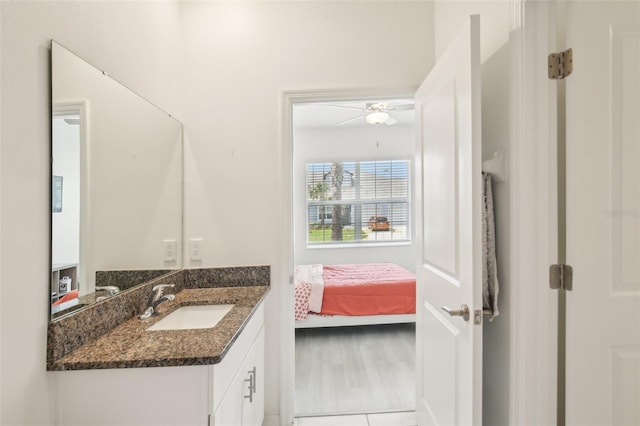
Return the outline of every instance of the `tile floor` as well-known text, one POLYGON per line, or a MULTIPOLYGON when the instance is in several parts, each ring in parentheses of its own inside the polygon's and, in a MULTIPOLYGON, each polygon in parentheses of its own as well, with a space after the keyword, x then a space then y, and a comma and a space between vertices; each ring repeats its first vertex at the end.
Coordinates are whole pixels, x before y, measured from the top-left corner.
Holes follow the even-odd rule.
POLYGON ((407 412, 381 413, 370 414, 350 415, 315 417, 301 417, 295 419, 294 426, 417 426, 415 411, 409 411, 407 412))

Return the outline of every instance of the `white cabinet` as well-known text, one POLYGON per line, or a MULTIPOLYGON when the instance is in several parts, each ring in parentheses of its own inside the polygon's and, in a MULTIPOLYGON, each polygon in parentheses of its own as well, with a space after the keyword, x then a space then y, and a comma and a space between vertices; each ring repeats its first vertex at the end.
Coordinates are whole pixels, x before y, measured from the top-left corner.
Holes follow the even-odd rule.
POLYGON ((78 278, 77 274, 78 266, 77 264, 52 264, 51 283, 51 292, 52 302, 55 302, 59 298, 63 296, 70 291, 78 289, 78 278))
POLYGON ((210 384, 208 366, 88 370, 81 370, 56 372, 58 379, 56 396, 58 409, 56 425, 99 426, 141 426, 207 425, 210 404, 209 400, 210 384))
POLYGON ((70 308, 79 304, 79 300, 78 295, 69 295, 69 300, 61 299, 66 295, 73 290, 79 290, 78 275, 78 264, 52 264, 51 283, 51 313, 52 315, 70 308))
POLYGON ((193 366, 64 371, 54 373, 57 379, 57 425, 107 426, 120 425, 173 426, 177 425, 222 426, 261 425, 264 417, 264 307, 259 306, 220 364, 193 366), (250 385, 255 388, 248 399, 250 385))

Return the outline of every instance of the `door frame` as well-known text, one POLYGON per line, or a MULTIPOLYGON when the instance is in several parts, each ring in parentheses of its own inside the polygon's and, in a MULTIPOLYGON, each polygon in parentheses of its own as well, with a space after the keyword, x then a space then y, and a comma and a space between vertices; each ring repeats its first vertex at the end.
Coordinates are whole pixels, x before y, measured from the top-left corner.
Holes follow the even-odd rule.
POLYGON ((557 228, 557 99, 555 82, 548 79, 546 57, 556 48, 556 31, 555 27, 556 1, 512 0, 509 43, 511 52, 510 123, 511 145, 508 161, 509 166, 511 223, 510 230, 511 272, 508 278, 510 314, 510 377, 509 424, 555 424, 557 408, 557 337, 558 311, 557 294, 548 286, 548 266, 557 262, 558 245, 557 228))
POLYGON ((283 244, 280 251, 279 271, 275 275, 276 282, 283 283, 280 293, 280 334, 281 338, 280 375, 280 418, 278 423, 282 425, 293 425, 294 413, 295 370, 295 336, 293 280, 294 260, 293 249, 294 241, 293 234, 293 128, 293 104, 335 101, 362 100, 388 98, 413 98, 417 87, 389 88, 351 89, 283 91, 281 95, 281 121, 280 155, 278 167, 279 173, 281 214, 280 219, 281 240, 283 244))

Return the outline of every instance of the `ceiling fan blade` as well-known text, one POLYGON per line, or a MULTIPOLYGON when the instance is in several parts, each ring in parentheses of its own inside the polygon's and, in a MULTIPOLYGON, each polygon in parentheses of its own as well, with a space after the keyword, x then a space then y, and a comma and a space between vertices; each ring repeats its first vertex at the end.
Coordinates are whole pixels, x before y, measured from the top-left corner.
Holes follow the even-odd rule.
POLYGON ((389 110, 395 111, 399 111, 412 110, 416 107, 415 106, 414 104, 401 104, 403 105, 397 105, 391 106, 390 105, 389 110))
POLYGON ((393 125, 397 123, 397 120, 390 115, 389 116, 386 122, 384 123, 388 126, 389 126, 393 125))
POLYGON ((330 107, 344 108, 351 109, 356 109, 361 111, 365 111, 366 109, 361 107, 351 106, 346 105, 328 104, 324 104, 325 106, 330 107))
POLYGON ((365 117, 365 115, 358 115, 360 116, 353 117, 351 118, 336 124, 337 126, 343 125, 358 119, 361 118, 365 117))

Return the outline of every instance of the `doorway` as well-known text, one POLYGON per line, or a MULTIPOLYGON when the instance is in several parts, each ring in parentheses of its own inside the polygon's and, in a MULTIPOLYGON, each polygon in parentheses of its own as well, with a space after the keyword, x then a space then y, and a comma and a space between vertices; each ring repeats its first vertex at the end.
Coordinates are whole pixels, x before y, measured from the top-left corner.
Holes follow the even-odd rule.
MULTIPOLYGON (((411 271, 415 268, 415 249, 411 232, 412 204, 411 200, 412 176, 415 141, 413 99, 409 97, 390 97, 354 96, 334 94, 292 102, 291 151, 293 219, 293 265, 329 265, 392 261, 411 271), (400 168, 405 162, 407 166, 405 179, 408 190, 404 200, 394 204, 388 199, 373 200, 357 192, 367 192, 367 185, 389 184, 391 176, 374 180, 368 168, 377 167, 378 176, 388 172, 390 167, 400 168), (337 197, 333 186, 336 166, 340 168, 343 190, 337 197), (343 232, 336 237, 337 223, 343 232)), ((367 319, 358 318, 355 324, 338 323, 322 327, 298 326, 305 321, 296 321, 293 339, 295 343, 294 417, 415 411, 415 325, 411 322, 369 324, 367 319)))
MULTIPOLYGON (((419 242, 410 258, 420 260, 420 265, 415 265, 414 284, 413 309, 417 311, 416 330, 416 415, 419 424, 426 424, 429 416, 432 424, 451 423, 455 417, 463 423, 480 423, 482 419, 482 327, 482 307, 481 251, 481 173, 479 16, 471 16, 444 53, 415 94, 417 117, 416 143, 412 152, 419 168, 415 178, 416 215, 416 231, 411 230, 412 240, 419 242), (432 283, 420 268, 426 269, 448 283, 437 288, 442 291, 423 291, 426 285, 432 283), (429 212, 426 226, 423 204, 432 208, 447 207, 445 211, 429 212), (438 240, 432 237, 439 235, 447 251, 444 255, 437 252, 438 240), (426 158, 431 162, 426 168, 431 173, 430 177, 425 176, 422 165, 426 158), (440 306, 450 317, 445 317, 436 306, 440 306), (462 307, 458 310, 448 308, 451 304, 462 307), (429 241, 425 237, 424 228, 429 230, 429 241), (473 321, 469 322, 472 311, 473 321)), ((286 167, 296 164, 293 146, 293 96, 285 95, 284 104, 286 109, 284 122, 286 167)), ((334 160, 326 160, 332 163, 327 175, 334 190, 337 182, 348 180, 339 164, 333 167, 334 160)), ((295 240, 288 263, 291 273, 300 258, 294 254, 295 240)), ((289 184, 283 196, 295 201, 295 188, 289 184)), ((342 198, 335 197, 328 205, 346 207, 342 198)), ((307 238, 307 233, 289 228, 297 238, 307 238)), ((291 299, 285 301, 286 312, 294 312, 291 299)), ((335 210, 331 221, 341 223, 341 214, 336 215, 335 210)), ((294 411, 285 400, 282 409, 294 411)), ((339 240, 332 231, 331 244, 339 240)), ((303 199, 308 198, 305 194, 307 188, 302 186, 303 199)), ((285 319, 284 324, 291 324, 292 319, 285 319)), ((294 285, 294 276, 290 275, 290 283, 294 285)), ((289 224, 296 224, 296 220, 290 218, 289 224)), ((292 383, 295 377, 284 377, 292 383)), ((295 399, 291 388, 290 401, 295 399)))
MULTIPOLYGON (((51 126, 52 136, 51 150, 52 164, 52 266, 57 267, 73 265, 74 271, 70 290, 83 290, 87 284, 86 270, 76 265, 84 265, 86 261, 88 202, 89 195, 85 184, 88 180, 87 158, 88 152, 87 129, 87 106, 85 101, 56 103, 53 109, 53 117, 51 126)), ((52 293, 59 293, 58 282, 52 283, 52 293)), ((57 300, 58 295, 52 297, 52 304, 57 300)))

